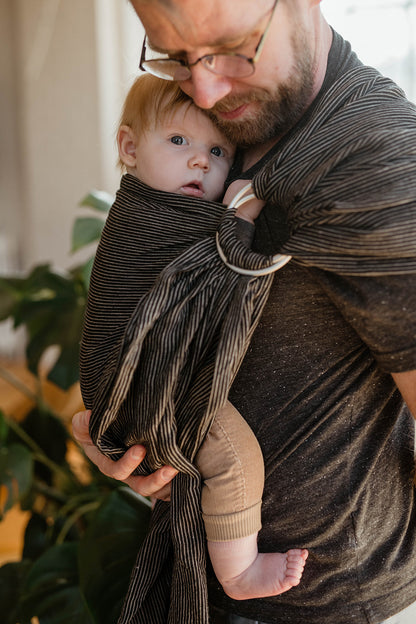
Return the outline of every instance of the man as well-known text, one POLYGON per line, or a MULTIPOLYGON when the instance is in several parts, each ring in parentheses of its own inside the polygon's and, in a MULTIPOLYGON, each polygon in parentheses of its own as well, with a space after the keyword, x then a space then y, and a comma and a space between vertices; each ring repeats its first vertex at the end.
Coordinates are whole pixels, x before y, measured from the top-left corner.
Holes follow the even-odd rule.
MULTIPOLYGON (((343 40, 331 30, 321 14, 318 0, 228 0, 131 0, 148 34, 141 61, 144 68, 156 74, 162 64, 149 62, 149 49, 176 60, 168 69, 198 106, 209 110, 223 131, 243 147, 231 178, 259 179, 255 189, 269 200, 257 222, 254 246, 265 253, 292 252, 295 259, 278 272, 263 316, 229 396, 254 430, 264 454, 266 476, 259 550, 276 552, 293 546, 309 548, 310 554, 300 586, 272 599, 236 602, 223 595, 213 578, 209 584, 213 623, 251 624, 255 622, 328 624, 371 623, 407 624, 416 618, 416 508, 413 485, 414 424, 409 412, 416 416, 416 269, 414 248, 416 188, 415 109, 371 71, 362 73, 361 64, 343 40), (310 233, 323 221, 325 227, 313 242, 309 256, 304 251, 310 233), (276 185, 275 181, 287 165, 287 176, 276 185), (308 166, 313 154, 321 166, 308 166), (279 162, 271 172, 266 166, 275 159, 279 162), (331 263, 333 238, 336 259, 331 263)), ((74 434, 101 470, 128 483, 137 492, 168 500, 173 469, 166 466, 149 477, 129 476, 145 455, 143 447, 133 447, 114 465, 91 445, 87 428, 88 415, 84 413, 74 418, 74 434)))

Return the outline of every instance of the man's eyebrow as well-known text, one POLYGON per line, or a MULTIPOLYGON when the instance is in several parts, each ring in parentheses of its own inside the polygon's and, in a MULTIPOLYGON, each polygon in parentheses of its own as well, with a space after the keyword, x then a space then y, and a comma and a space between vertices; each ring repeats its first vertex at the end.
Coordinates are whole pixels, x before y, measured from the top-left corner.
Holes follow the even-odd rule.
MULTIPOLYGON (((248 40, 256 34, 256 29, 253 29, 253 31, 240 35, 232 40, 226 37, 219 38, 207 44, 199 46, 201 47, 213 48, 220 47, 237 47, 244 44, 248 40)), ((171 56, 179 56, 184 54, 187 52, 184 50, 176 50, 163 48, 156 45, 152 43, 148 36, 147 39, 148 45, 151 50, 159 53, 164 54, 171 56)))

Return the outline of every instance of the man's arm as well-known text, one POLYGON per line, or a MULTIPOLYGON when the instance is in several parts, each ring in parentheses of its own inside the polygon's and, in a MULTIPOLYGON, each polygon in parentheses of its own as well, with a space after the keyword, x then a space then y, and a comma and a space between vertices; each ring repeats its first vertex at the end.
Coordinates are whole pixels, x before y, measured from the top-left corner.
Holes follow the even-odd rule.
POLYGON ((392 376, 406 403, 408 407, 415 419, 416 419, 416 370, 399 373, 392 373, 392 376))

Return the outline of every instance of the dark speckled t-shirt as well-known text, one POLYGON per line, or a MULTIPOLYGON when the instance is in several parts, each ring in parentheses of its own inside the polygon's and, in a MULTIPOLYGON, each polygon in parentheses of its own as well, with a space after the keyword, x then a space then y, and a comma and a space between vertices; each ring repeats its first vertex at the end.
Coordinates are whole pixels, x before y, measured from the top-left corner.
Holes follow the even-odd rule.
MULTIPOLYGON (((310 553, 300 585, 277 597, 238 602, 225 597, 212 574, 210 582, 210 599, 213 604, 236 614, 269 623, 307 624, 377 624, 416 600, 416 505, 412 481, 414 461, 414 422, 389 373, 416 369, 416 275, 365 277, 347 276, 299 265, 292 261, 276 274, 269 300, 246 357, 233 386, 230 399, 244 416, 256 434, 264 453, 266 480, 263 501, 263 528, 259 535, 259 551, 283 551, 293 547, 307 547, 310 553)), ((271 240, 274 253, 285 239, 285 220, 276 207, 266 206, 257 222, 254 246, 259 250, 269 252, 268 245, 271 240)), ((335 34, 323 91, 342 73, 359 62, 347 43, 335 34)), ((262 163, 240 177, 252 178, 262 163)))

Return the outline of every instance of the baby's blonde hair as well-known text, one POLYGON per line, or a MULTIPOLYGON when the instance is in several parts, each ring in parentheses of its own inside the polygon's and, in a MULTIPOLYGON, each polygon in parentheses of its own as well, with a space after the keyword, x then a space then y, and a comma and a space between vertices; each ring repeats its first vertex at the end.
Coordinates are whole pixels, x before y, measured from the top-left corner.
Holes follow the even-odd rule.
MULTIPOLYGON (((122 125, 130 127, 138 138, 143 131, 154 128, 156 123, 160 121, 164 121, 169 114, 173 114, 178 108, 184 104, 193 105, 192 99, 187 96, 180 88, 176 82, 161 79, 149 74, 141 74, 134 82, 128 92, 124 104, 118 127, 118 131, 122 125)), ((123 170, 125 167, 120 158, 118 164, 123 170)))
POLYGON ((184 103, 188 103, 192 106, 192 100, 181 90, 176 82, 164 80, 156 77, 150 74, 143 74, 138 77, 131 87, 127 95, 120 120, 119 127, 123 125, 129 126, 138 136, 142 130, 146 130, 154 126, 156 121, 163 120, 165 116, 174 112, 184 103))

